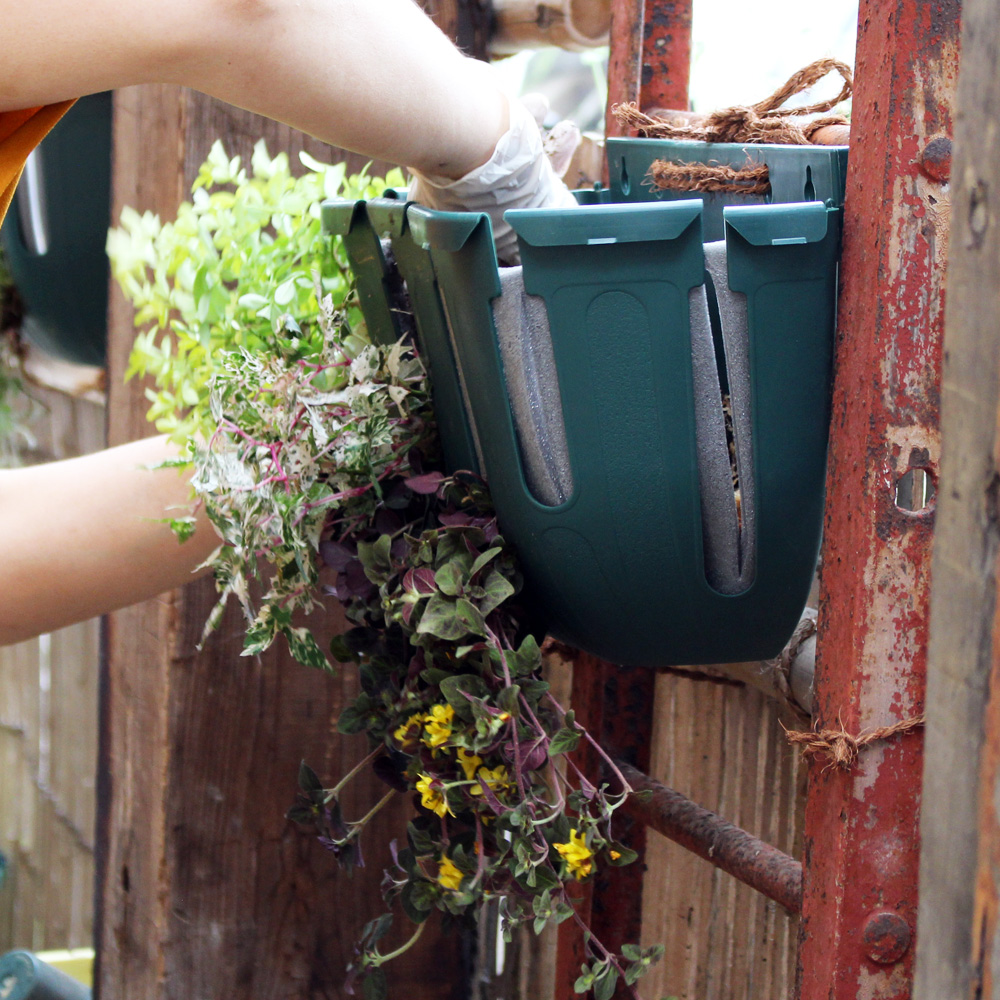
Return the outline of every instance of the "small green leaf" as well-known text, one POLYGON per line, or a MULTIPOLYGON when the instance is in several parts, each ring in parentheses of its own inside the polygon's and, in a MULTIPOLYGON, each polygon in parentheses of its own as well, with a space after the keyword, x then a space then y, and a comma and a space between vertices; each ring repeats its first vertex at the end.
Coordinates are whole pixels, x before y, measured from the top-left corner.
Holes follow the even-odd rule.
POLYGON ((332 638, 330 642, 330 653, 337 662, 343 664, 358 662, 359 657, 357 652, 349 645, 344 635, 337 635, 332 638))
POLYGON ((459 598, 456 602, 455 609, 459 619, 465 626, 467 631, 485 637, 488 633, 484 615, 470 601, 464 598, 459 598))
POLYGON ((447 563, 436 570, 434 575, 435 585, 445 594, 452 596, 459 596, 463 591, 464 575, 458 561, 454 560, 447 563))
POLYGON ((489 697, 489 690, 482 678, 473 674, 461 674, 447 676, 440 683, 441 692, 445 699, 457 711, 468 710, 470 698, 483 700, 489 697))
POLYGON ((409 880, 404 887, 399 897, 401 906, 408 919, 415 924, 423 923, 432 912, 432 908, 426 899, 416 892, 416 886, 420 884, 409 880))
POLYGON ((393 917, 392 913, 385 913, 367 923, 364 927, 362 933, 362 937, 366 942, 369 947, 373 947, 384 937, 391 927, 393 921, 393 917))
POLYGON ((308 794, 312 792, 323 790, 324 786, 315 771, 303 760, 300 764, 298 775, 298 781, 299 787, 304 793, 308 794))
POLYGON ((168 525, 180 543, 184 543, 194 534, 197 522, 193 515, 188 517, 172 518, 167 520, 168 525))
POLYGON ((494 568, 489 574, 484 584, 485 596, 480 603, 480 611, 483 616, 487 616, 505 601, 516 593, 515 588, 504 575, 494 568))
POLYGON ((311 807, 303 804, 298 804, 291 807, 286 814, 286 819, 301 825, 311 824, 315 818, 315 815, 311 807))
POLYGON ((582 735, 578 732, 567 729, 561 729, 554 734, 550 742, 549 749, 550 756, 572 752, 576 750, 579 744, 582 735))
POLYGON ((364 1000, 388 1000, 388 989, 386 973, 382 967, 378 966, 368 971, 363 980, 363 994, 364 1000))
POLYGON ((452 600, 437 592, 429 598, 416 630, 418 634, 429 634, 445 640, 455 641, 464 638, 468 633, 468 628, 459 616, 455 601, 452 600))
POLYGON ((503 551, 501 547, 493 547, 480 555, 475 559, 469 572, 469 576, 473 577, 484 567, 503 551))
POLYGON ((594 982, 593 987, 594 1000, 612 1000, 618 983, 618 970, 609 964, 603 972, 598 975, 594 982))
POLYGON ((637 860, 638 856, 637 852, 617 842, 612 842, 607 845, 605 853, 609 864, 618 867, 626 866, 633 863, 637 860))

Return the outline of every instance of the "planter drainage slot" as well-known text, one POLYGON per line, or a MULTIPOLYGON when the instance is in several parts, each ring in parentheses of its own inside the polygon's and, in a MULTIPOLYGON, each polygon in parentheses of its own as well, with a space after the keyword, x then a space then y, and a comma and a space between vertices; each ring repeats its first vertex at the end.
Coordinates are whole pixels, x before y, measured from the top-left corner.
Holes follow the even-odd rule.
MULTIPOLYGON (((405 331, 389 298, 396 266, 412 302, 420 348, 430 374, 447 467, 480 471, 488 479, 504 535, 518 548, 529 600, 552 635, 610 661, 648 666, 764 659, 778 654, 800 618, 812 580, 821 532, 840 209, 824 202, 724 206, 720 211, 721 233, 704 242, 706 207, 701 199, 585 204, 576 209, 512 211, 506 216, 518 235, 523 266, 498 270, 488 217, 475 213, 443 213, 389 198, 363 203, 329 202, 323 207, 326 231, 341 234, 357 274, 366 318, 374 340, 390 344, 405 331)), ((808 164, 810 184, 821 194, 823 172, 808 164)), ((646 168, 626 164, 633 192, 646 168)))

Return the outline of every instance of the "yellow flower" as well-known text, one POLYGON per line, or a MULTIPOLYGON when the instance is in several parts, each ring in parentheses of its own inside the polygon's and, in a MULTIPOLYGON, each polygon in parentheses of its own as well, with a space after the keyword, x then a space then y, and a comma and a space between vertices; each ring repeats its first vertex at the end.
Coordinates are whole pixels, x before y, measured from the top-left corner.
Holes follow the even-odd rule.
MULTIPOLYGON (((511 786, 506 766, 500 765, 493 769, 489 769, 485 767, 480 767, 477 776, 488 788, 496 794, 500 794, 508 790, 511 786)), ((470 794, 475 795, 482 795, 482 784, 478 783, 470 787, 470 794)))
POLYGON ((568 872, 574 876, 577 880, 581 880, 591 873, 593 866, 592 862, 593 852, 586 846, 585 837, 575 829, 571 829, 569 843, 555 843, 554 846, 565 862, 568 872))
POLYGON ((609 851, 609 855, 612 860, 616 860, 620 859, 622 855, 619 851, 612 849, 609 851))
POLYGON ((425 718, 423 743, 431 749, 443 746, 450 738, 452 733, 452 723, 454 716, 454 708, 449 705, 433 705, 425 718))
POLYGON ((423 726, 424 717, 423 713, 415 713, 410 715, 408 719, 394 731, 393 736, 402 749, 408 752, 415 752, 418 747, 417 743, 423 726))
POLYGON ((437 880, 440 885, 449 890, 459 890, 463 878, 463 874, 446 855, 443 855, 439 865, 439 872, 437 880))
POLYGON ((459 748, 457 752, 458 760, 463 770, 464 774, 466 780, 472 780, 476 774, 476 770, 482 763, 482 759, 474 753, 463 748, 459 748))
POLYGON ((416 789, 421 795, 421 805, 442 818, 446 814, 454 815, 448 805, 442 790, 434 787, 435 779, 428 775, 423 774, 416 784, 416 789))

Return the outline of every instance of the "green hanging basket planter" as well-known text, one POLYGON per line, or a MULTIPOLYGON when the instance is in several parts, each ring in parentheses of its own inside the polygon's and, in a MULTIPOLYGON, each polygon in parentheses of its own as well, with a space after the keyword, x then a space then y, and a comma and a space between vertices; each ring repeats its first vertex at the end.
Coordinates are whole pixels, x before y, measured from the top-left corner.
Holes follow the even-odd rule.
POLYGON ((397 266, 413 302, 419 342, 429 368, 447 465, 481 471, 489 482, 502 530, 517 549, 530 600, 552 635, 609 661, 645 666, 753 660, 776 656, 799 621, 811 585, 821 534, 841 210, 823 202, 729 206, 722 211, 723 238, 704 242, 701 198, 510 212, 507 217, 519 236, 522 267, 497 268, 489 219, 477 213, 441 213, 399 201, 326 204, 323 218, 329 232, 342 234, 366 295, 366 317, 376 339, 389 343, 401 333, 397 312, 386 307, 397 266))
POLYGON ((100 366, 105 363, 109 269, 105 249, 110 213, 112 94, 108 92, 82 98, 73 105, 32 154, 0 233, 15 284, 27 308, 22 331, 27 339, 49 353, 67 361, 100 366))

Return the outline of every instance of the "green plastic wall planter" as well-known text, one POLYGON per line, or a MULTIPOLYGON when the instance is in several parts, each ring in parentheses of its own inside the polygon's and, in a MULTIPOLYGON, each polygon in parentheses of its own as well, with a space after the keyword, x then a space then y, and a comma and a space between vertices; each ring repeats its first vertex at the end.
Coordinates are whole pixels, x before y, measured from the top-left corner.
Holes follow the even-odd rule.
POLYGON ((824 204, 737 206, 724 211, 725 244, 704 245, 700 199, 509 212, 521 246, 525 301, 544 304, 560 427, 569 469, 564 495, 540 499, 525 438, 541 426, 516 398, 526 381, 513 378, 517 359, 498 331, 496 303, 511 274, 497 268, 489 219, 476 213, 441 213, 402 203, 326 209, 350 215, 352 232, 367 216, 379 268, 391 264, 379 237, 387 237, 412 294, 423 351, 437 338, 432 377, 444 366, 459 384, 446 404, 435 396, 440 427, 469 427, 505 533, 517 548, 531 602, 552 635, 610 661, 648 666, 763 659, 777 654, 798 622, 811 584, 821 532, 840 211, 824 204), (705 489, 712 467, 704 453, 727 445, 704 435, 706 419, 722 425, 720 390, 733 394, 741 489, 753 492, 736 507, 727 457, 722 466, 728 486, 705 489), (734 542, 723 543, 722 559, 739 563, 724 585, 713 580, 713 532, 727 521, 734 542), (731 323, 738 312, 745 327, 743 354, 714 327, 731 323), (695 328, 703 330, 700 351, 693 349, 695 328))
POLYGON ((80 363, 103 366, 107 339, 107 300, 109 276, 105 245, 110 217, 111 127, 112 112, 111 93, 103 93, 79 99, 34 152, 0 232, 14 280, 26 306, 23 334, 32 342, 57 357, 80 363))
POLYGON ((478 454, 440 296, 428 249, 413 241, 407 220, 407 204, 402 200, 383 198, 369 202, 328 201, 322 207, 322 221, 326 233, 341 236, 357 283, 362 310, 373 342, 387 346, 396 342, 405 331, 399 311, 391 307, 397 294, 393 282, 404 280, 417 327, 421 355, 429 373, 435 413, 447 416, 438 423, 445 463, 450 470, 480 471, 478 454))
POLYGON ((64 973, 42 961, 29 951, 13 951, 0 956, 0 996, 7 1000, 91 1000, 91 990, 64 973))
POLYGON ((610 202, 625 202, 700 198, 704 202, 703 229, 706 240, 723 239, 723 209, 728 205, 820 201, 836 206, 843 206, 846 178, 848 147, 721 143, 657 139, 609 138, 606 145, 609 170, 610 202), (750 163, 763 163, 768 166, 771 194, 745 196, 713 192, 695 193, 659 190, 651 186, 647 179, 649 168, 656 159, 679 163, 708 163, 728 166, 738 169, 750 163))

